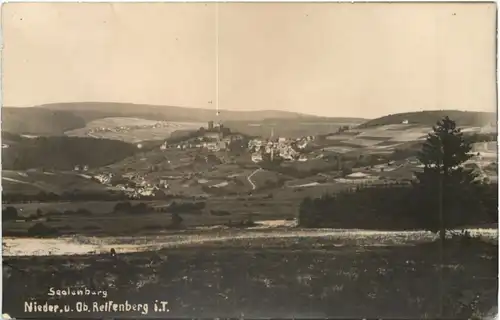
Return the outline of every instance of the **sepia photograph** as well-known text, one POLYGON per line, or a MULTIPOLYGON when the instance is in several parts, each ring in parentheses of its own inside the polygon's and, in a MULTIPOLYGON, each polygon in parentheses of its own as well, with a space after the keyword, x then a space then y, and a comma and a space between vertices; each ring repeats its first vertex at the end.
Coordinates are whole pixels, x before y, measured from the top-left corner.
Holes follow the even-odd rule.
POLYGON ((1 15, 1 85, 2 319, 290 318, 497 319, 498 295, 497 5, 493 2, 459 3, 283 3, 218 2, 164 3, 31 3, 3 3, 1 15))

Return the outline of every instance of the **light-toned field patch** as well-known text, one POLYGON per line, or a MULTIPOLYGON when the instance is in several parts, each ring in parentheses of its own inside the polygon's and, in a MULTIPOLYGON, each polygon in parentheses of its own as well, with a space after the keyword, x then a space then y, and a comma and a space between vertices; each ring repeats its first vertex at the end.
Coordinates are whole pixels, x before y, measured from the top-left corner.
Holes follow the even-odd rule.
POLYGON ((331 135, 326 137, 327 140, 342 141, 344 141, 352 139, 352 138, 356 136, 352 135, 344 135, 340 134, 338 135, 331 135))
POLYGON ((496 141, 493 141, 489 142, 483 142, 473 143, 472 146, 472 151, 474 152, 487 153, 494 153, 496 154, 498 150, 497 143, 496 141))
POLYGON ((392 138, 392 141, 399 141, 403 142, 414 141, 425 140, 427 136, 427 132, 423 132, 419 130, 420 131, 407 131, 399 132, 396 136, 392 138))
POLYGON ((320 185, 320 183, 316 182, 310 182, 312 183, 308 183, 299 185, 292 185, 289 187, 295 188, 308 187, 312 187, 320 185))
POLYGON ((381 142, 379 141, 381 140, 374 140, 358 138, 354 138, 347 141, 349 144, 360 145, 358 146, 366 147, 373 146, 381 142))
POLYGON ((2 180, 5 180, 11 182, 17 183, 30 184, 27 182, 19 180, 6 177, 2 177, 2 180))
POLYGON ((332 147, 328 147, 324 148, 324 150, 330 152, 343 153, 347 153, 352 151, 355 150, 354 148, 341 146, 330 146, 332 147))
POLYGON ((91 190, 95 191, 100 190, 105 190, 106 187, 89 179, 72 172, 53 172, 29 171, 18 173, 18 171, 4 170, 2 173, 3 188, 4 192, 24 192, 23 188, 27 187, 28 185, 32 187, 33 191, 40 191, 60 193, 77 189, 82 190, 91 190), (23 186, 18 191, 16 185, 23 186))
POLYGON ((382 150, 387 149, 393 149, 403 144, 404 144, 404 142, 392 141, 386 141, 388 142, 380 143, 379 143, 371 147, 377 150, 378 149, 382 150))
POLYGON ((107 127, 132 126, 137 125, 155 125, 158 121, 143 119, 138 118, 118 117, 110 117, 108 118, 104 118, 95 120, 88 123, 86 127, 88 128, 107 127))
POLYGON ((135 118, 112 117, 108 118, 99 119, 89 122, 86 127, 65 132, 66 136, 87 137, 101 138, 124 141, 132 143, 136 143, 147 140, 162 140, 168 138, 174 131, 183 130, 196 130, 206 124, 199 122, 180 122, 158 121, 135 118))

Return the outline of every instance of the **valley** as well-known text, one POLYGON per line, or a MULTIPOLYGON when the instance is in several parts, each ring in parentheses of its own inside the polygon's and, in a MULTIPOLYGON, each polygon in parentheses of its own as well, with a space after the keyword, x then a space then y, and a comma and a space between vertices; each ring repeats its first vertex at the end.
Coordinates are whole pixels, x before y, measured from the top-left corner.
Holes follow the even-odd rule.
MULTIPOLYGON (((304 198, 337 193, 369 185, 382 185, 404 183, 414 180, 414 172, 422 169, 415 155, 431 128, 427 125, 415 123, 388 124, 373 126, 339 124, 333 132, 322 134, 321 129, 313 135, 294 137, 275 135, 274 128, 270 137, 248 136, 224 127, 212 127, 214 123, 191 123, 182 129, 192 128, 190 135, 169 138, 167 132, 162 140, 143 148, 138 147, 140 139, 135 130, 180 128, 183 124, 124 117, 93 120, 83 129, 67 132, 66 135, 89 135, 92 128, 105 139, 93 139, 101 142, 119 140, 130 150, 121 159, 103 166, 85 162, 85 157, 78 157, 59 168, 36 167, 25 170, 4 170, 2 178, 4 206, 15 207, 19 214, 17 221, 4 221, 4 234, 27 237, 32 226, 41 223, 55 230, 58 235, 99 235, 150 234, 169 230, 172 213, 176 212, 182 217, 184 229, 226 225, 251 227, 254 221, 293 220, 297 218, 299 205, 304 198), (143 204, 141 213, 116 212, 117 203, 143 204), (172 207, 172 203, 185 205, 187 209, 179 211, 172 207), (121 136, 111 137, 119 128, 121 136), (189 207, 197 202, 200 206, 189 207)), ((482 179, 497 182, 496 142, 473 143, 474 156, 465 165, 474 167, 482 179)), ((6 136, 4 154, 7 158, 18 144, 37 140, 23 137, 6 136)), ((467 135, 495 135, 494 126, 475 126, 462 128, 467 135)))
MULTIPOLYGON (((142 299, 146 296, 168 300, 172 310, 168 316, 239 314, 260 316, 256 306, 266 314, 319 316, 343 313, 350 316, 372 314, 391 316, 431 317, 437 313, 435 289, 439 247, 436 233, 415 228, 402 229, 390 224, 375 224, 381 217, 356 217, 357 212, 333 211, 339 222, 332 227, 305 227, 299 224, 305 200, 350 194, 369 187, 385 188, 408 185, 423 168, 417 156, 433 124, 383 121, 372 125, 353 119, 322 120, 284 119, 213 122, 155 120, 141 115, 125 117, 108 112, 100 118, 88 112, 85 126, 49 136, 41 131, 2 134, 2 194, 4 277, 9 293, 5 310, 14 315, 24 314, 20 300, 28 294, 41 302, 47 301, 46 286, 76 287, 87 286, 107 290, 113 298, 142 299), (284 264, 292 266, 290 275, 274 271, 284 264), (37 274, 38 281, 25 276, 26 272, 37 274), (368 284, 361 290, 357 284, 360 279, 368 284), (114 259, 108 252, 118 253, 114 259), (401 298, 401 290, 409 293, 401 298)), ((448 230, 446 281, 467 280, 468 291, 481 293, 480 313, 487 313, 496 293, 493 283, 477 279, 494 279, 498 268, 492 264, 498 236, 497 223, 480 223, 476 223, 448 230)), ((497 183, 497 158, 496 127, 478 121, 462 127, 465 138, 471 142, 470 159, 463 164, 477 173, 477 179, 488 185, 497 183)), ((473 313, 455 301, 469 298, 448 284, 444 290, 455 299, 446 302, 447 314, 473 313)), ((372 198, 360 198, 359 209, 372 206, 372 198)))

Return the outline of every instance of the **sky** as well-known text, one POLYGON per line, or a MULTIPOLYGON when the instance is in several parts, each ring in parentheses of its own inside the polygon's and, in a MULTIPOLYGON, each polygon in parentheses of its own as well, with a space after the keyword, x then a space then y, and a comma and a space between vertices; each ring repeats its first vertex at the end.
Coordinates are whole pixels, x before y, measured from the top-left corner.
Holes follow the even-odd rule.
POLYGON ((326 116, 345 116, 370 118, 393 113, 424 110, 451 109, 496 112, 496 8, 494 3, 411 3, 362 4, 340 3, 84 3, 9 3, 2 6, 2 106, 26 107, 48 103, 89 101, 137 103, 235 110, 284 110, 326 116))

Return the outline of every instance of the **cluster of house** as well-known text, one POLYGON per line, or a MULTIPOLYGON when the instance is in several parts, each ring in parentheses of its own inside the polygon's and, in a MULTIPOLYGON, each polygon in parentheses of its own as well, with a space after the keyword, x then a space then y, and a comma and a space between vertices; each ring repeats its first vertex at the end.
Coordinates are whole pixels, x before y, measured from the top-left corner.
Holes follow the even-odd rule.
POLYGON ((88 165, 77 165, 74 167, 74 171, 81 172, 79 171, 84 171, 84 172, 88 171, 89 167, 88 165))
POLYGON ((206 149, 213 152, 222 151, 228 150, 230 143, 236 140, 242 140, 243 136, 239 134, 231 134, 230 130, 224 127, 220 124, 215 127, 211 120, 208 125, 208 129, 203 130, 198 137, 194 138, 172 145, 168 145, 166 142, 160 146, 160 150, 165 150, 169 148, 175 148, 180 150, 205 148, 206 149))
POLYGON ((98 181, 102 184, 111 186, 115 189, 124 192, 128 196, 132 198, 140 198, 144 196, 154 196, 163 189, 168 189, 168 184, 166 180, 161 180, 159 185, 155 184, 146 181, 144 177, 136 174, 127 174, 122 177, 125 178, 132 182, 131 184, 127 184, 119 183, 113 186, 111 185, 112 183, 113 173, 102 173, 93 176, 94 179, 98 181))
POLYGON ((158 186, 154 185, 145 185, 147 186, 143 186, 134 188, 126 188, 122 189, 129 197, 137 199, 143 197, 149 197, 158 195, 158 193, 162 191, 160 189, 158 186))
MULTIPOLYGON (((172 146, 171 147, 179 150, 198 149, 204 148, 210 151, 222 151, 227 150, 228 144, 228 140, 212 141, 205 141, 202 136, 189 141, 182 142, 172 146)), ((161 146, 162 151, 168 148, 161 146)))
POLYGON ((162 128, 171 127, 173 124, 166 121, 159 121, 153 124, 133 125, 128 126, 106 127, 95 127, 88 129, 88 133, 108 132, 120 133, 127 132, 131 130, 141 129, 158 128, 162 128))
POLYGON ((101 174, 94 175, 93 178, 99 182, 99 183, 104 184, 109 184, 111 181, 113 177, 113 174, 109 173, 99 173, 101 174))
POLYGON ((303 154, 300 151, 306 148, 309 143, 314 140, 314 136, 301 137, 303 138, 291 139, 281 137, 276 140, 274 139, 266 139, 268 140, 256 139, 250 140, 248 144, 248 149, 252 154, 251 158, 253 162, 259 162, 263 161, 263 156, 266 155, 271 158, 278 157, 290 161, 306 161, 309 159, 303 154))

